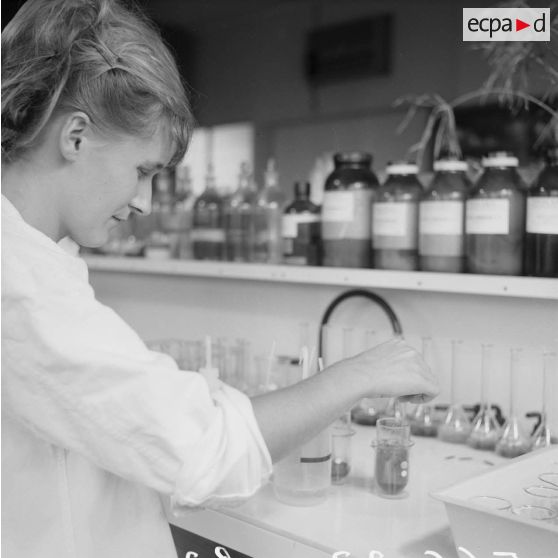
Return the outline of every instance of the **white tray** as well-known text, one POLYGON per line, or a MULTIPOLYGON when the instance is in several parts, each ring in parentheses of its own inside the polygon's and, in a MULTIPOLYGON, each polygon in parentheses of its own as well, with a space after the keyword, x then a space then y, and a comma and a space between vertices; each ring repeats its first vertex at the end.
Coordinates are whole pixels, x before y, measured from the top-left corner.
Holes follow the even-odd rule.
POLYGON ((491 496, 507 499, 514 507, 535 503, 531 497, 523 491, 523 487, 547 484, 538 478, 539 474, 546 472, 558 472, 558 448, 549 448, 517 458, 492 470, 432 494, 433 497, 444 502, 451 527, 458 556, 465 558, 488 558, 494 556, 505 556, 509 558, 543 558, 558 558, 558 520, 538 521, 513 514, 511 510, 497 511, 489 509, 469 500, 475 496, 491 496))

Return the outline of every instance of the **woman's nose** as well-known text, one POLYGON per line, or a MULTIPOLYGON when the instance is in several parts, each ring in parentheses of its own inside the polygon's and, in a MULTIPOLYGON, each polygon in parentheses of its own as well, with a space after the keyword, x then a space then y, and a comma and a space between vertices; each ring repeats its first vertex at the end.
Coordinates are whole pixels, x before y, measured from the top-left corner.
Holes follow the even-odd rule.
POLYGON ((133 199, 129 204, 132 209, 136 212, 141 215, 149 215, 151 212, 152 188, 152 180, 142 180, 140 184, 137 195, 133 199))

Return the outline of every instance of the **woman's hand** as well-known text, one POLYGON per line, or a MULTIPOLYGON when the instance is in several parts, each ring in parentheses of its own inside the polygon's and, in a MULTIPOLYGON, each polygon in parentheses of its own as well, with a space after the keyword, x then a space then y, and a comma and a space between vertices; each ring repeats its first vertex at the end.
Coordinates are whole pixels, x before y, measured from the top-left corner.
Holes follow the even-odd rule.
POLYGON ((419 403, 427 401, 435 397, 439 392, 438 382, 422 358, 420 354, 400 338, 395 338, 348 359, 338 362, 334 366, 346 369, 347 374, 355 377, 362 382, 368 397, 398 397, 405 401, 419 403))

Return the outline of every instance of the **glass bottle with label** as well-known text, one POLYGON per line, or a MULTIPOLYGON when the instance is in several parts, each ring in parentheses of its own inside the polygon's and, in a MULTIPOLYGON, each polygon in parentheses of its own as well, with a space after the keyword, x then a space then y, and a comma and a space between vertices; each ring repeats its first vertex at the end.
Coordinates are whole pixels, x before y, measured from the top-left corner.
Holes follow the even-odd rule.
POLYGON ((473 273, 509 275, 520 275, 523 270, 523 255, 525 222, 526 188, 517 171, 518 159, 511 154, 504 152, 494 152, 482 160, 484 171, 473 188, 466 203, 466 254, 468 271, 473 273))
POLYGON ((285 209, 282 221, 283 259, 285 264, 300 265, 320 265, 320 247, 321 243, 320 216, 320 207, 310 201, 310 183, 295 182, 295 199, 285 209))
POLYGON ((370 267, 370 214, 373 189, 378 186, 378 181, 371 169, 372 155, 362 152, 347 152, 334 155, 335 168, 326 180, 322 210, 322 231, 323 265, 339 267, 370 267))
POLYGON ((424 271, 445 272, 463 272, 465 268, 465 201, 471 185, 466 176, 467 166, 466 162, 453 159, 442 159, 434 162, 435 175, 432 184, 422 196, 419 205, 419 268, 424 271))
POLYGON ((228 200, 224 208, 224 219, 226 235, 226 257, 227 261, 250 262, 254 260, 255 240, 255 217, 256 203, 258 192, 254 181, 252 172, 248 163, 242 162, 240 169, 237 189, 228 200))
POLYGON ((397 270, 412 271, 418 269, 418 204, 423 190, 420 182, 417 177, 418 168, 416 164, 403 162, 388 163, 386 182, 377 190, 372 207, 372 242, 375 268, 397 270))
POLYGON ((255 242, 254 261, 259 262, 275 264, 281 263, 282 259, 283 247, 281 235, 282 223, 282 216, 285 203, 285 195, 280 187, 274 159, 268 159, 264 178, 264 188, 258 196, 256 203, 255 224, 255 242))
POLYGON ((194 258, 201 260, 224 260, 225 234, 223 224, 223 215, 222 200, 216 188, 215 177, 212 165, 209 163, 206 178, 206 187, 204 191, 196 200, 194 204, 194 209, 192 238, 194 258))
POLYGON ((558 277, 558 146, 548 151, 548 163, 528 192, 527 203, 525 262, 525 275, 545 277, 558 277))

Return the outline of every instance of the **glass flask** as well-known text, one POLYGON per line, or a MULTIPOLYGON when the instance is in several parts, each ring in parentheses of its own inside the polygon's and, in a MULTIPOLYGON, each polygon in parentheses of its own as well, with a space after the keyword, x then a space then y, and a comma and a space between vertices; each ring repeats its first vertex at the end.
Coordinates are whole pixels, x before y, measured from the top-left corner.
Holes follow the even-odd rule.
POLYGON ((495 450, 499 456, 512 458, 524 454, 530 451, 531 444, 528 436, 524 433, 519 420, 515 412, 515 405, 514 396, 517 383, 518 365, 521 355, 521 349, 515 348, 510 349, 510 393, 509 412, 508 417, 503 427, 501 435, 496 445, 495 450))
POLYGON ((548 161, 546 166, 528 192, 527 204, 525 263, 525 274, 530 276, 551 277, 558 277, 558 147, 549 150, 547 157, 548 161))
POLYGON ((466 203, 466 247, 467 267, 469 272, 483 274, 510 275, 521 275, 523 270, 526 194, 526 188, 517 171, 518 159, 507 152, 495 152, 482 160, 484 171, 472 190, 466 203))
POLYGON ((543 370, 542 393, 542 404, 541 419, 540 423, 535 430, 531 438, 531 444, 533 450, 541 449, 549 447, 554 443, 558 443, 556 436, 552 431, 549 422, 548 411, 555 403, 558 390, 554 390, 556 379, 556 375, 552 373, 556 362, 556 353, 545 351, 543 354, 543 370))
MULTIPOLYGON (((352 421, 358 424, 371 426, 375 425, 378 419, 382 414, 386 406, 386 402, 385 398, 362 398, 357 405, 355 405, 351 411, 351 415, 352 421)), ((366 348, 371 348, 377 345, 377 335, 375 331, 371 330, 367 330, 365 333, 366 339, 366 348)))
MULTIPOLYGON (((418 436, 433 437, 437 435, 438 427, 434 419, 435 414, 434 409, 431 405, 419 404, 415 409, 410 418, 411 434, 418 436)), ((422 337, 422 355, 423 359, 428 366, 432 368, 433 359, 432 358, 432 339, 429 337, 422 337)))
POLYGON ((473 421, 471 432, 467 440, 467 444, 472 448, 484 450, 494 450, 500 434, 500 428, 496 419, 493 408, 488 402, 488 387, 490 376, 493 371, 493 346, 489 344, 483 344, 481 356, 481 400, 479 410, 473 421))
POLYGON ((282 230, 282 217, 285 204, 285 195, 279 184, 278 174, 274 159, 268 159, 267 166, 264 176, 264 188, 257 197, 255 209, 255 240, 253 261, 263 263, 278 264, 282 262, 283 253, 282 230))
POLYGON ((223 214, 222 199, 217 190, 214 172, 211 162, 208 166, 206 178, 206 186, 204 191, 196 200, 194 204, 193 213, 192 243, 194 258, 200 260, 224 260, 225 237, 225 233, 223 225, 223 214))
POLYGON ((244 262, 254 262, 255 244, 255 220, 256 202, 258 194, 250 167, 247 162, 242 162, 239 173, 237 189, 227 201, 224 207, 224 221, 226 236, 226 257, 227 261, 244 262))
POLYGON ((434 162, 434 179, 427 191, 422 194, 419 206, 419 266, 422 271, 445 272, 463 272, 465 268, 465 239, 464 235, 465 217, 465 201, 471 185, 466 174, 467 162, 453 159, 442 159, 434 162))
POLYGON ((381 269, 412 271, 418 269, 418 204, 423 191, 422 186, 417 177, 418 165, 404 162, 388 163, 387 170, 387 178, 385 182, 376 193, 372 207, 372 241, 374 268, 381 269))
POLYGON ((462 340, 451 340, 451 365, 450 388, 450 406, 444 419, 443 424, 440 425, 438 431, 438 437, 445 442, 456 443, 466 443, 471 431, 471 424, 467 414, 462 404, 458 404, 456 395, 457 373, 459 357, 459 350, 462 345, 462 340))
POLYGON ((378 185, 377 177, 371 169, 372 155, 364 152, 347 152, 334 154, 335 170, 326 178, 322 209, 322 233, 323 265, 337 267, 365 268, 370 267, 370 248, 371 232, 370 228, 372 192, 378 185))
POLYGON ((285 264, 298 265, 321 265, 321 237, 320 208, 310 200, 310 182, 296 182, 294 187, 295 193, 295 199, 285 208, 282 219, 283 260, 285 264))

